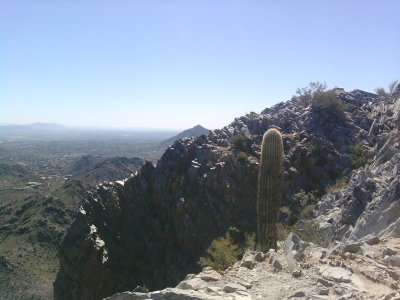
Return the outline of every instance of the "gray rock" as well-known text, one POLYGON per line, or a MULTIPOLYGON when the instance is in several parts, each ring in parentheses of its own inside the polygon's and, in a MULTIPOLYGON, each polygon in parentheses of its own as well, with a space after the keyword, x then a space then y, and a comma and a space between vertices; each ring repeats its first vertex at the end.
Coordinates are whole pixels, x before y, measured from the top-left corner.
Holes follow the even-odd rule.
POLYGON ((252 285, 251 283, 245 281, 242 281, 238 282, 238 283, 243 286, 247 289, 251 289, 252 285))
POLYGON ((257 252, 254 256, 255 261, 260 262, 264 261, 266 258, 265 254, 261 252, 257 252))
POLYGON ((400 267, 400 257, 392 256, 386 256, 385 255, 384 260, 388 265, 396 267, 400 267))
POLYGON ((189 273, 191 274, 187 274, 185 278, 185 280, 188 280, 193 278, 197 275, 195 274, 189 273))
POLYGON ((317 284, 317 287, 315 289, 317 294, 320 295, 329 295, 329 288, 327 288, 323 286, 318 286, 317 284))
POLYGON ((340 243, 340 242, 330 250, 328 257, 333 256, 331 255, 336 256, 347 252, 352 253, 356 253, 360 251, 361 251, 361 247, 362 243, 360 242, 354 242, 340 243))
POLYGON ((299 237, 291 232, 288 236, 285 241, 284 252, 286 256, 289 255, 291 255, 293 250, 300 251, 301 249, 301 241, 299 237))
POLYGON ((321 283, 320 284, 326 287, 332 287, 334 284, 335 283, 322 277, 320 277, 317 279, 317 283, 321 283))
POLYGON ((384 295, 379 299, 383 300, 400 300, 400 293, 392 292, 392 293, 384 295))
POLYGON ((232 293, 238 291, 246 291, 246 287, 245 287, 242 285, 235 283, 229 283, 224 286, 223 291, 227 293, 232 293))
POLYGON ((396 251, 389 247, 385 246, 383 249, 383 256, 393 256, 397 254, 397 251, 396 251))
POLYGON ((325 266, 321 266, 319 270, 320 273, 325 279, 340 283, 340 282, 347 283, 351 282, 351 276, 352 276, 351 272, 342 268, 338 267, 325 266))
POLYGON ((355 242, 351 243, 348 243, 342 246, 344 247, 341 248, 341 252, 344 253, 348 252, 352 253, 356 253, 360 251, 361 251, 361 243, 359 242, 355 242))
POLYGON ((175 288, 167 288, 167 289, 159 291, 148 293, 137 293, 127 292, 115 294, 112 296, 105 299, 110 300, 159 300, 163 299, 176 300, 223 300, 223 297, 219 296, 215 296, 200 292, 189 290, 183 290, 175 288))
POLYGON ((299 263, 299 261, 301 261, 303 257, 303 253, 301 251, 300 253, 301 247, 301 241, 298 236, 292 233, 291 232, 285 241, 284 252, 286 256, 288 270, 291 274, 292 276, 296 278, 301 276, 301 267, 299 263))
POLYGON ((304 292, 302 291, 298 291, 296 292, 292 295, 287 298, 295 298, 304 297, 306 296, 304 292))
POLYGON ((219 287, 212 286, 208 286, 207 288, 207 292, 214 293, 212 294, 217 294, 221 293, 222 289, 219 287))
POLYGON ((366 190, 363 188, 359 186, 356 186, 353 191, 353 193, 354 197, 360 201, 365 202, 369 200, 370 198, 370 194, 368 194, 366 190))
POLYGON ((216 271, 210 268, 211 269, 203 269, 203 271, 197 276, 200 277, 202 280, 207 281, 217 281, 221 279, 221 275, 216 271))
POLYGON ((299 262, 300 258, 296 259, 296 254, 298 254, 299 253, 295 250, 293 250, 292 253, 292 255, 289 255, 285 258, 287 258, 287 267, 288 271, 292 274, 292 276, 297 278, 298 277, 301 275, 301 267, 299 262))
POLYGON ((292 258, 298 262, 302 261, 304 256, 305 255, 301 252, 294 250, 292 250, 292 255, 290 256, 294 257, 292 258))
POLYGON ((373 248, 366 243, 365 243, 361 245, 361 250, 364 256, 374 259, 376 255, 375 256, 375 252, 371 249, 373 248))
POLYGON ((125 292, 121 293, 117 293, 113 295, 110 297, 103 299, 106 300, 136 300, 149 299, 146 294, 129 292, 125 292))
POLYGON ((282 270, 283 268, 281 262, 275 257, 274 259, 273 257, 272 266, 273 266, 275 270, 282 270))
POLYGON ((183 281, 182 282, 178 284, 177 288, 184 290, 201 290, 206 288, 207 286, 206 282, 204 281, 200 278, 195 277, 195 278, 183 281))
POLYGON ((297 268, 291 272, 292 276, 296 278, 300 277, 301 275, 301 268, 299 268, 301 267, 297 268))
POLYGON ((249 256, 244 257, 241 262, 240 265, 240 266, 250 269, 252 269, 256 263, 255 260, 254 256, 253 255, 249 255, 249 256))
POLYGON ((309 295, 309 299, 314 300, 327 300, 328 298, 327 296, 323 295, 318 295, 314 293, 309 295))
POLYGON ((329 258, 333 256, 336 256, 341 254, 341 251, 339 250, 340 248, 340 246, 335 246, 334 248, 329 250, 328 253, 327 257, 329 258))

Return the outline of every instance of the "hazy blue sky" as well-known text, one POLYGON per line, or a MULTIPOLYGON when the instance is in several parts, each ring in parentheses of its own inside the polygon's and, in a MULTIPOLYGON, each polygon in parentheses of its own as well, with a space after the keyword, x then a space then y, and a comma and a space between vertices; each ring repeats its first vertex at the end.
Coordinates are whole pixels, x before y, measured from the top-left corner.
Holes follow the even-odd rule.
POLYGON ((355 1, 348 0, 320 1, 206 1, 202 0, 174 1, 77 1, 0 0, 0 123, 58 122, 67 125, 130 127, 185 128, 198 124, 214 129, 228 124, 236 117, 251 111, 257 112, 276 103, 290 98, 298 87, 303 87, 310 81, 326 81, 329 87, 339 86, 349 90, 357 88, 372 91, 378 86, 385 86, 400 76, 400 1, 369 0, 355 1))

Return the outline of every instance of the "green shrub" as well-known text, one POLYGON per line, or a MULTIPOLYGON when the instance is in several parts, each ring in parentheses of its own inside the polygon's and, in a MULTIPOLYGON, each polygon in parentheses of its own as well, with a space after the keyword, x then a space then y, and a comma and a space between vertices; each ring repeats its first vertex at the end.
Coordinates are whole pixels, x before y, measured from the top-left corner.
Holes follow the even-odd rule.
POLYGON ((292 97, 292 100, 295 100, 300 104, 304 106, 311 104, 312 108, 317 109, 322 109, 330 112, 337 117, 342 118, 345 116, 346 107, 342 101, 338 98, 336 93, 332 90, 328 91, 326 90, 327 86, 326 83, 316 82, 310 82, 308 86, 304 88, 296 89, 296 95, 292 97))
POLYGON ((256 250, 257 249, 256 234, 254 232, 248 233, 247 232, 244 234, 245 240, 245 247, 244 251, 248 249, 252 250, 256 250))
POLYGON ((245 152, 241 151, 240 151, 237 156, 237 160, 240 162, 242 162, 246 161, 248 156, 245 152))
POLYGON ((278 222, 276 226, 277 232, 277 240, 280 241, 284 241, 287 237, 289 234, 291 230, 291 228, 290 226, 279 223, 278 222))
POLYGON ((316 195, 317 191, 312 191, 314 192, 307 193, 302 190, 301 191, 293 195, 291 209, 287 209, 287 213, 288 217, 286 223, 291 226, 295 224, 300 220, 304 220, 310 218, 315 208, 315 204, 318 204, 319 199, 316 195))
POLYGON ((241 151, 246 151, 246 137, 242 134, 235 134, 237 135, 233 135, 231 139, 234 146, 236 150, 241 151))
POLYGON ((298 94, 292 97, 299 103, 304 106, 306 106, 310 104, 315 94, 325 91, 327 87, 325 81, 324 83, 318 82, 310 82, 307 87, 297 89, 295 94, 298 94))
POLYGON ((322 234, 319 230, 319 226, 311 221, 304 221, 303 225, 300 229, 298 226, 294 226, 291 228, 294 233, 298 235, 300 239, 306 242, 310 242, 319 245, 323 245, 324 243, 324 238, 322 234))
POLYGON ((311 104, 313 109, 320 109, 329 112, 334 115, 338 118, 342 118, 346 115, 344 113, 346 109, 346 107, 343 102, 339 99, 338 98, 335 92, 331 91, 325 91, 321 92, 315 93, 312 99, 311 104))
POLYGON ((383 96, 387 96, 387 93, 383 87, 379 87, 375 89, 375 93, 380 96, 385 97, 383 96))
POLYGON ((315 209, 315 205, 311 205, 313 204, 309 205, 306 205, 308 206, 304 207, 300 214, 300 219, 303 220, 309 219, 312 215, 315 209))
POLYGON ((238 245, 234 244, 232 239, 229 233, 226 233, 224 237, 216 238, 218 239, 213 240, 207 252, 208 253, 207 257, 201 257, 199 263, 202 266, 212 267, 214 270, 221 271, 232 265, 237 261, 240 251, 238 245))
POLYGON ((356 144, 358 145, 355 145, 350 148, 351 152, 352 160, 352 164, 355 169, 359 168, 365 165, 368 161, 366 157, 365 156, 365 151, 364 147, 360 144, 356 144))
POLYGON ((321 149, 319 145, 314 143, 311 143, 310 145, 310 149, 313 155, 315 155, 319 156, 321 153, 321 149))
POLYGON ((348 182, 349 182, 349 178, 345 176, 337 180, 335 184, 326 188, 326 193, 331 193, 336 192, 340 190, 346 186, 347 186, 348 182))
POLYGON ((292 226, 281 224, 277 224, 277 228, 278 240, 283 241, 287 238, 291 231, 300 237, 299 238, 305 242, 312 243, 318 245, 324 245, 324 239, 323 234, 319 231, 319 226, 311 221, 307 220, 303 221, 301 227, 297 224, 292 226))

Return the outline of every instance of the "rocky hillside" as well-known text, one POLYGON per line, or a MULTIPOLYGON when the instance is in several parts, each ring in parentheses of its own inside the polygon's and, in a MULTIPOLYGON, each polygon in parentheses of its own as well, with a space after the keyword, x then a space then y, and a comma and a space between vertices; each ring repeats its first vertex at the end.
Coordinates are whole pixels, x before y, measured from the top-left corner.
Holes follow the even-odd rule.
MULTIPOLYGON (((53 284, 59 268, 58 247, 79 203, 84 199, 89 186, 94 187, 103 180, 114 181, 129 176, 139 170, 143 161, 138 158, 114 157, 106 157, 90 155, 76 158, 74 150, 70 151, 70 155, 58 154, 49 147, 53 146, 58 147, 56 142, 51 145, 43 144, 39 150, 35 151, 32 144, 19 144, 14 148, 0 149, 0 299, 51 299, 53 294, 53 284)), ((9 147, 10 143, 0 143, 4 147, 9 147)))
MULTIPOLYGON (((306 205, 322 199, 308 217, 316 216, 326 245, 335 240, 357 239, 373 234, 399 235, 397 230, 379 230, 358 223, 370 218, 372 209, 396 212, 394 201, 398 201, 398 177, 395 152, 398 152, 398 109, 400 101, 396 99, 400 89, 391 97, 383 97, 357 90, 348 93, 339 88, 332 91, 339 100, 339 106, 318 105, 293 99, 265 110, 260 114, 252 113, 236 119, 230 125, 194 139, 178 140, 167 150, 156 165, 146 162, 138 174, 123 181, 104 184, 89 193, 79 209, 60 247, 60 270, 54 285, 55 299, 99 299, 141 285, 154 289, 174 286, 189 273, 200 271, 197 263, 200 256, 204 255, 212 240, 229 230, 236 240, 240 240, 245 232, 255 232, 256 216, 256 188, 260 142, 263 134, 269 127, 276 126, 282 130, 285 150, 284 173, 285 185, 281 221, 305 228, 304 221, 298 221, 300 212, 306 205), (386 201, 387 205, 381 207, 377 201, 386 201), (313 201, 304 201, 301 193, 313 201), (369 184, 365 177, 373 178, 369 184)), ((388 228, 396 219, 385 215, 388 228)))
POLYGON ((94 186, 104 181, 112 181, 118 178, 125 178, 136 172, 144 162, 141 158, 135 157, 131 158, 125 157, 104 157, 97 155, 85 155, 73 163, 70 169, 71 177, 80 181, 87 186, 94 186))

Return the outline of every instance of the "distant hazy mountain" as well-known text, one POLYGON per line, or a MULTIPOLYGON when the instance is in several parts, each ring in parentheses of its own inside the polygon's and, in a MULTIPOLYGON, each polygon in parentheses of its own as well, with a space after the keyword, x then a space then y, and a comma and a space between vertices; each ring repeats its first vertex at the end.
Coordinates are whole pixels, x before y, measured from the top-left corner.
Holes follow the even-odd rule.
POLYGON ((15 124, 0 124, 0 130, 5 131, 20 131, 41 130, 63 130, 68 129, 64 126, 56 123, 48 123, 34 122, 36 123, 19 125, 15 124))
POLYGON ((174 143, 175 140, 192 137, 196 137, 200 136, 204 134, 208 134, 209 130, 200 125, 197 125, 192 128, 186 130, 162 142, 161 143, 162 146, 168 146, 174 143))
POLYGON ((32 129, 45 130, 62 130, 66 129, 66 127, 62 125, 55 123, 48 123, 36 122, 26 126, 32 129))

